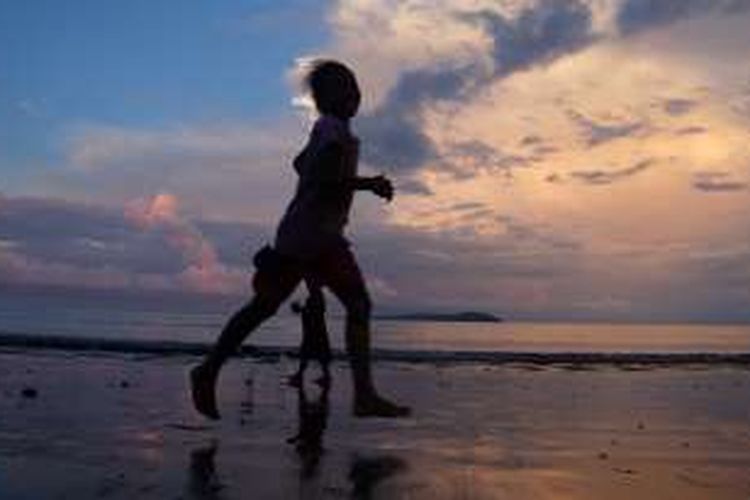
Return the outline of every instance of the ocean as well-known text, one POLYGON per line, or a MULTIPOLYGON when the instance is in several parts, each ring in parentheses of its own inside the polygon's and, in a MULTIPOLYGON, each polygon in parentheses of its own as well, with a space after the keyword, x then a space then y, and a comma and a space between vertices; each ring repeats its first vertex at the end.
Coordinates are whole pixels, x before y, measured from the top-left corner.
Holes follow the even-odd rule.
MULTIPOLYGON (((620 353, 651 353, 668 354, 701 353, 736 354, 750 351, 750 325, 564 323, 542 322, 462 323, 374 319, 372 326, 373 348, 401 352, 435 352, 445 356, 451 353, 620 353)), ((0 345, 4 337, 25 337, 56 336, 79 339, 104 339, 109 341, 186 343, 211 344, 229 315, 241 303, 231 300, 218 303, 193 303, 183 306, 170 301, 124 302, 110 298, 76 297, 27 293, 15 294, 4 292, 0 295, 0 345)), ((300 320, 285 308, 250 337, 246 344, 253 346, 296 347, 300 340, 300 320)), ((343 318, 335 309, 329 316, 329 327, 333 348, 343 348, 343 318)))

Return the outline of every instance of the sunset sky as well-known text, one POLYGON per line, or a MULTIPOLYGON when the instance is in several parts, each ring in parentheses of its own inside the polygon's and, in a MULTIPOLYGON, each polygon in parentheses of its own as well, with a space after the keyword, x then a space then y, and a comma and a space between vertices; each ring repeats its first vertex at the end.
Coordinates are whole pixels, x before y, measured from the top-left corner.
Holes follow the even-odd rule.
POLYGON ((750 321, 750 0, 355 0, 343 1, 27 0, 0 4, 0 285, 8 291, 32 286, 111 290, 132 293, 184 291, 227 294, 247 293, 251 252, 271 236, 296 182, 289 161, 303 144, 313 118, 298 87, 300 70, 312 57, 338 57, 357 71, 364 94, 363 108, 353 127, 363 141, 362 172, 390 174, 397 187, 397 199, 386 205, 368 193, 357 196, 349 234, 368 279, 375 303, 382 308, 487 309, 515 318, 705 321, 750 321))

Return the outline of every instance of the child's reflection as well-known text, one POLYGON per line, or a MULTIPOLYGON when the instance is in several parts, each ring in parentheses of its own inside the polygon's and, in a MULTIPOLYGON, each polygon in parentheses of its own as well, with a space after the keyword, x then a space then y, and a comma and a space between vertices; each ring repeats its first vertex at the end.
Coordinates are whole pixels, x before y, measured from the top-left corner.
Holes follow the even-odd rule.
POLYGON ((189 497, 198 500, 219 500, 225 497, 221 493, 224 487, 220 482, 215 467, 215 457, 218 447, 218 442, 213 440, 208 444, 192 450, 190 456, 190 461, 188 489, 189 497))
POLYGON ((286 441, 295 445, 295 449, 299 456, 302 464, 302 478, 308 478, 315 475, 323 450, 323 437, 326 429, 329 412, 329 387, 323 386, 318 397, 313 401, 308 400, 304 384, 300 384, 297 389, 298 399, 298 433, 286 441))

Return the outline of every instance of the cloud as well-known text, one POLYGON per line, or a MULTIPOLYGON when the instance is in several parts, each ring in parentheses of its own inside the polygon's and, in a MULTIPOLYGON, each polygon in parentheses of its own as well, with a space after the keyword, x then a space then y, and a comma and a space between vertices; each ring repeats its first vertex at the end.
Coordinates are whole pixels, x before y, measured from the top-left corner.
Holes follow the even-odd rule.
MULTIPOLYGON (((116 289, 158 289, 193 292, 230 293, 245 287, 245 272, 227 266, 219 258, 211 242, 203 237, 199 229, 180 215, 177 200, 169 194, 161 194, 152 198, 134 201, 124 209, 37 197, 0 197, 0 273, 5 281, 20 284, 51 285, 116 289)), ((258 230, 246 225, 247 231, 258 230)))
POLYGON ((128 129, 123 127, 100 125, 91 125, 78 127, 70 133, 66 141, 70 164, 88 170, 120 167, 149 160, 149 164, 153 166, 156 158, 197 162, 203 160, 220 158, 224 161, 241 160, 261 149, 267 149, 269 145, 278 147, 278 140, 273 130, 264 130, 259 127, 239 125, 206 126, 202 128, 190 127, 179 127, 163 130, 128 129))
MULTIPOLYGON (((590 185, 605 185, 634 176, 652 167, 655 161, 651 159, 646 159, 626 168, 614 170, 584 170, 574 171, 569 174, 570 177, 590 185)), ((549 182, 554 182, 559 179, 548 179, 549 182)))
POLYGON ((230 272, 219 260, 212 244, 206 240, 197 228, 178 214, 178 200, 174 195, 167 193, 160 193, 150 198, 134 200, 127 205, 124 212, 125 218, 143 230, 153 230, 158 229, 163 231, 169 244, 179 252, 185 267, 181 272, 181 278, 189 289, 201 292, 224 293, 238 290, 242 283, 242 277, 230 272))
MULTIPOLYGON (((575 0, 538 0, 526 2, 472 2, 470 6, 457 7, 449 2, 398 2, 398 9, 388 2, 343 2, 335 7, 332 15, 334 29, 347 35, 340 38, 339 53, 374 59, 384 58, 382 65, 364 76, 383 82, 377 71, 391 75, 387 92, 374 109, 367 110, 358 122, 363 139, 363 159, 368 163, 410 175, 426 166, 456 171, 446 153, 450 151, 430 131, 426 116, 436 113, 446 125, 456 110, 468 103, 481 100, 488 90, 517 75, 544 68, 597 45, 625 43, 630 36, 651 28, 664 27, 685 19, 719 14, 727 15, 746 10, 750 0, 625 0, 613 1, 575 0), (482 43, 464 37, 454 41, 454 50, 446 50, 443 40, 432 42, 425 29, 431 23, 441 29, 429 32, 460 32, 467 28, 481 34, 482 43), (399 48, 404 52, 398 57, 392 56, 399 48), (354 41, 356 33, 364 33, 359 40, 354 41), (414 42, 419 35, 421 47, 414 42)), ((579 113, 575 121, 585 132, 588 145, 594 146, 643 133, 647 124, 639 118, 622 123, 598 123, 579 113)), ((698 103, 689 99, 671 98, 661 104, 664 112, 675 117, 693 111, 698 103)), ((558 149, 543 149, 536 155, 540 158, 558 149)))
POLYGON ((428 196, 433 194, 433 192, 425 183, 413 178, 408 178, 399 181, 395 186, 398 193, 404 193, 414 195, 428 196))
POLYGON ((550 62, 591 42, 591 13, 584 4, 575 0, 543 0, 518 12, 515 16, 488 9, 455 13, 455 20, 480 26, 492 42, 489 69, 481 57, 461 64, 437 65, 404 72, 378 108, 359 119, 359 129, 366 140, 363 155, 365 161, 406 171, 416 169, 438 157, 435 146, 422 128, 421 116, 426 105, 441 101, 472 98, 492 83, 519 71, 550 62))
POLYGON ((638 121, 630 121, 622 123, 606 124, 600 123, 590 119, 575 110, 569 110, 568 115, 583 132, 588 147, 594 147, 617 139, 634 136, 645 129, 645 123, 638 121))
POLYGON ((51 171, 45 175, 41 189, 96 203, 120 204, 161 191, 172 193, 182 199, 186 213, 210 211, 215 218, 244 218, 267 223, 283 209, 285 199, 295 175, 291 166, 293 156, 300 147, 305 134, 303 120, 282 120, 269 124, 220 124, 196 126, 175 126, 162 129, 140 129, 100 125, 77 127, 68 134, 66 142, 67 168, 51 171))
POLYGON ((460 203, 457 203, 447 208, 451 211, 472 211, 478 209, 483 209, 487 206, 483 203, 479 202, 464 202, 460 203))
POLYGON ((706 133, 710 130, 706 127, 700 126, 688 126, 686 127, 682 127, 675 131, 676 134, 681 136, 694 135, 698 135, 706 133))
MULTIPOLYGON (((745 114, 726 113, 726 106, 741 105, 733 86, 745 81, 743 17, 728 24, 724 9, 703 4, 707 18, 673 27, 663 24, 704 15, 700 10, 678 11, 621 31, 616 22, 629 0, 536 1, 350 0, 333 4, 330 54, 351 62, 362 79, 366 107, 355 129, 363 136, 363 158, 377 168, 394 168, 397 200, 383 207, 367 194, 356 202, 351 236, 379 305, 456 307, 471 305, 533 317, 617 313, 617 317, 686 314, 703 299, 702 278, 718 297, 733 298, 728 265, 712 267, 712 277, 683 274, 690 253, 746 241, 745 196, 707 197, 703 192, 738 192, 745 181, 740 172, 723 173, 726 165, 743 163, 747 136, 745 114), (697 167, 708 174, 690 177, 697 167), (648 36, 631 36, 656 27, 648 36)), ((0 273, 15 280, 60 281, 88 286, 197 291, 247 286, 251 253, 269 236, 295 185, 290 160, 306 138, 305 121, 281 118, 278 123, 177 125, 148 129, 96 124, 74 130, 67 143, 69 169, 49 169, 55 180, 39 190, 99 203, 87 205, 41 199, 11 199, 0 202, 0 273)), ((671 2, 650 2, 655 10, 671 2)))
POLYGON ((747 182, 738 181, 732 179, 730 174, 726 172, 699 172, 694 175, 692 186, 699 191, 712 193, 719 192, 729 192, 742 191, 748 188, 747 182))
MULTIPOLYGON (((121 210, 53 199, 0 197, 0 272, 6 284, 29 285, 63 285, 69 288, 91 288, 126 291, 157 290, 198 293, 213 292, 237 293, 246 289, 249 282, 252 252, 261 245, 266 228, 236 222, 190 221, 181 216, 179 201, 167 192, 134 201, 121 210), (47 224, 57 229, 51 233, 47 224)), ((471 301, 497 306, 497 295, 504 297, 527 292, 497 290, 497 294, 486 293, 502 279, 512 279, 521 282, 567 273, 567 269, 559 268, 554 258, 543 257, 547 252, 569 251, 573 247, 558 246, 549 240, 549 250, 543 250, 534 257, 529 249, 546 237, 509 217, 500 217, 499 222, 509 227, 508 235, 499 241, 480 243, 457 232, 424 232, 402 227, 365 227, 357 234, 355 251, 362 260, 365 273, 372 279, 372 291, 379 305, 404 307, 435 304, 447 305, 466 294, 459 302, 469 305, 471 301), (501 263, 496 260, 499 254, 504 255, 501 263), (425 286, 433 292, 425 296, 425 286)), ((496 217, 482 205, 456 203, 455 210, 470 217, 496 217)))
POLYGON ((78 288, 94 288, 111 289, 124 288, 131 282, 131 278, 128 274, 121 271, 109 268, 82 268, 56 262, 49 262, 22 255, 17 250, 0 249, 0 272, 3 278, 3 286, 13 285, 20 286, 36 285, 78 288))
POLYGON ((99 268, 110 267, 136 274, 158 272, 173 272, 178 270, 179 258, 158 235, 133 231, 132 226, 123 217, 119 209, 98 205, 93 205, 63 200, 38 197, 0 197, 0 239, 13 243, 12 249, 32 261, 53 262, 76 268, 99 268))
MULTIPOLYGON (((494 311, 515 318, 679 318, 698 310, 703 318, 720 318, 728 303, 738 304, 740 284, 746 288, 746 277, 737 278, 739 270, 748 269, 747 246, 736 242, 737 252, 717 240, 671 246, 659 242, 638 247, 630 243, 601 249, 570 227, 558 229, 496 212, 478 202, 456 202, 445 210, 470 217, 492 218, 507 230, 491 235, 470 234, 458 227, 423 230, 394 225, 361 227, 355 236, 355 249, 379 309, 401 310, 419 308, 450 309, 473 307, 494 311)), ((49 199, 0 197, 0 271, 4 285, 63 285, 69 288, 92 288, 128 292, 142 290, 200 293, 207 290, 193 281, 205 278, 204 272, 185 273, 192 263, 208 269, 225 268, 241 285, 234 293, 245 291, 249 282, 250 256, 262 241, 265 228, 237 222, 184 221, 178 201, 164 194, 134 202, 127 211, 49 199), (37 220, 57 223, 53 236, 43 240, 37 220), (94 241, 84 258, 71 252, 75 241, 94 241), (117 258, 123 251, 130 260, 117 258)))
POLYGON ((750 6, 750 1, 744 0, 624 0, 616 16, 616 23, 621 35, 633 35, 645 30, 650 29, 693 17, 704 16, 717 13, 722 14, 733 14, 747 10, 750 6))
POLYGON ((662 105, 665 112, 670 115, 675 116, 680 116, 686 114, 694 109, 698 104, 696 100, 681 98, 671 98, 663 101, 662 105))
POLYGON ((586 46, 593 40, 591 10, 585 3, 575 0, 541 0, 531 7, 524 8, 513 18, 488 9, 462 14, 462 18, 471 22, 479 22, 486 30, 493 42, 494 77, 499 78, 555 59, 586 46))

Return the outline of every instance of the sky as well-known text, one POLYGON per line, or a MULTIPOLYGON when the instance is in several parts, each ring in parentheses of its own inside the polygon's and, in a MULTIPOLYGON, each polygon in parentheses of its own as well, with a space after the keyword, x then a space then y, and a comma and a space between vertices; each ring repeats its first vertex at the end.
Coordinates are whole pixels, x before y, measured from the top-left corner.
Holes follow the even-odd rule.
POLYGON ((0 3, 0 288, 13 291, 34 287, 130 294, 186 293, 242 296, 248 294, 252 252, 270 238, 295 186, 291 160, 304 143, 313 119, 299 82, 306 63, 317 57, 339 58, 355 69, 363 90, 363 106, 352 127, 362 140, 362 174, 386 173, 394 180, 398 197, 388 205, 367 194, 358 195, 348 231, 377 308, 489 310, 515 319, 750 322, 750 7, 749 0, 537 0, 159 1, 30 0, 0 3))

